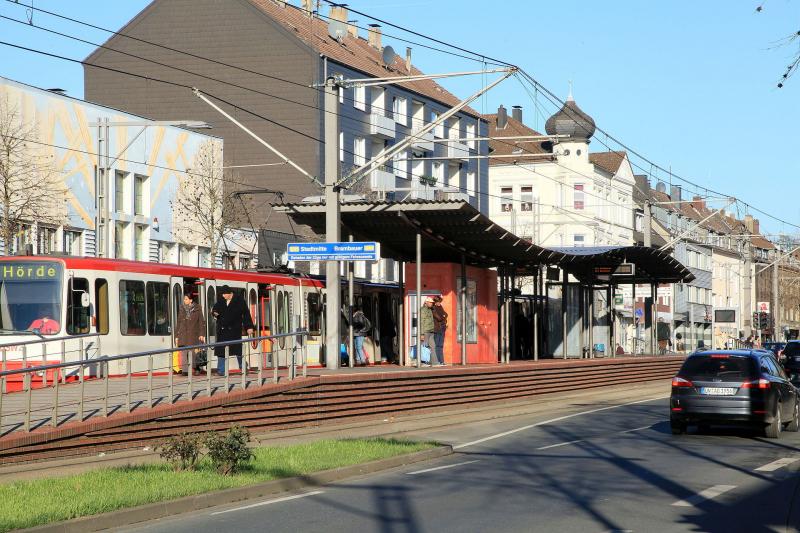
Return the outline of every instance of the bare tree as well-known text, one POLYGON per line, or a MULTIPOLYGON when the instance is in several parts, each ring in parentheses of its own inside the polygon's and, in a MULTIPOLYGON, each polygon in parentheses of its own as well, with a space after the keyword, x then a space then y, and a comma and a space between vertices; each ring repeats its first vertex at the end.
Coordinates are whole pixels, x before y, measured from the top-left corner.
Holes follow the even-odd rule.
POLYGON ((52 149, 40 141, 39 130, 35 117, 25 117, 8 90, 0 91, 0 237, 8 254, 12 251, 15 236, 28 224, 40 223, 60 225, 66 221, 66 189, 62 178, 55 165, 52 149))
POLYGON ((177 193, 171 203, 175 225, 175 238, 179 243, 191 245, 201 245, 209 247, 213 264, 224 239, 230 236, 231 231, 238 227, 239 217, 236 198, 232 195, 241 184, 236 176, 225 174, 223 167, 223 154, 221 141, 207 140, 200 147, 194 157, 192 167, 180 184, 177 193))
MULTIPOLYGON (((777 88, 783 88, 788 79, 800 69, 800 45, 797 50, 793 55, 788 65, 781 76, 780 80, 777 84, 777 88)), ((780 39, 773 44, 772 48, 781 48, 789 46, 794 46, 800 44, 800 30, 796 30, 796 31, 780 39)), ((764 6, 767 0, 763 0, 756 8, 755 12, 760 13, 764 11, 764 6)))

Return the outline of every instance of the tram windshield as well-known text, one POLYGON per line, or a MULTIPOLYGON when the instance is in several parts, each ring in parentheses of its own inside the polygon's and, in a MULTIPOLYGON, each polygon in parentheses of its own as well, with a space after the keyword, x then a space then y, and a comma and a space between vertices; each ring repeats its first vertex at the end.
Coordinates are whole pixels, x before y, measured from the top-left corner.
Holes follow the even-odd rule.
POLYGON ((62 276, 62 264, 50 262, 14 262, 0 262, 0 336, 23 332, 43 334, 57 334, 61 328, 59 321, 61 314, 62 276))

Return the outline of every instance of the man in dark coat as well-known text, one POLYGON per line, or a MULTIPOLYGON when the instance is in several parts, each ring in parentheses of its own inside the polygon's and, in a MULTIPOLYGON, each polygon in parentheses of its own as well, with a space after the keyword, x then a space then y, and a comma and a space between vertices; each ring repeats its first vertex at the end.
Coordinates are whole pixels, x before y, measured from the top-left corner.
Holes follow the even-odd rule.
MULTIPOLYGON (((212 315, 216 318, 217 342, 240 340, 244 329, 252 336, 254 327, 253 321, 249 310, 244 300, 234 296, 232 289, 225 284, 219 291, 222 299, 217 302, 212 309, 212 315)), ((225 347, 215 347, 215 355, 217 359, 217 372, 220 376, 225 374, 225 347)), ((243 370, 242 361, 242 343, 228 345, 229 354, 237 357, 239 368, 243 370)))

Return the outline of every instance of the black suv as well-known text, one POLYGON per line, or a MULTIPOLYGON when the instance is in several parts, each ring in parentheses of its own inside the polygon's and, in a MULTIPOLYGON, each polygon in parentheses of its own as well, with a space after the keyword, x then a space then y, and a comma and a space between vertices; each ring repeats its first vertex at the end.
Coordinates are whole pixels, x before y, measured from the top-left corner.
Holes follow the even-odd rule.
POLYGON ((782 353, 783 357, 783 365, 786 372, 794 382, 800 380, 800 340, 793 340, 786 343, 782 353))
POLYGON ((716 423, 757 425, 764 427, 766 436, 772 438, 778 438, 782 430, 797 431, 800 427, 798 392, 776 360, 771 352, 764 350, 721 350, 697 352, 687 357, 677 375, 672 381, 672 390, 670 400, 670 417, 672 434, 684 433, 688 424, 707 425, 716 423))

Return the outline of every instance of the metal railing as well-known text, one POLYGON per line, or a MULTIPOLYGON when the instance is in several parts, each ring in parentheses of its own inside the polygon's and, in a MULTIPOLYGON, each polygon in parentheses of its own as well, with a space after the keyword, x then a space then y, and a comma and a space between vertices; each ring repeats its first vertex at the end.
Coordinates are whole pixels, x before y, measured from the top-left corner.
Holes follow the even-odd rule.
MULTIPOLYGON (((100 414, 104 417, 120 410, 130 412, 136 409, 133 405, 151 407, 166 400, 163 396, 156 403, 153 392, 165 390, 167 403, 172 404, 176 399, 176 385, 173 370, 173 353, 187 351, 188 361, 186 368, 186 399, 192 399, 203 392, 209 397, 220 390, 220 384, 214 381, 223 381, 224 393, 230 393, 237 385, 231 381, 231 358, 240 356, 231 354, 231 346, 242 345, 244 349, 240 360, 241 390, 247 389, 249 378, 255 378, 259 387, 266 383, 265 372, 270 370, 273 382, 278 383, 281 354, 285 356, 288 379, 293 380, 298 376, 298 366, 302 367, 302 377, 307 375, 306 329, 294 332, 228 341, 192 345, 70 361, 0 371, 0 436, 20 429, 30 432, 34 421, 37 428, 48 423, 55 427, 67 420, 83 420, 100 414), (204 379, 195 380, 195 358, 201 350, 213 350, 217 352, 224 348, 224 374, 213 372, 211 357, 207 358, 204 379), (8 379, 16 376, 22 376, 22 388, 16 392, 7 392, 8 379), (109 363, 124 362, 125 371, 112 379, 109 370, 109 363), (169 354, 169 361, 165 366, 154 367, 155 356, 169 354), (146 359, 146 371, 138 372, 133 370, 132 361, 146 359), (146 379, 146 388, 133 389, 134 376, 146 379), (250 369, 248 363, 254 353, 258 355, 256 369, 250 369), (284 342, 285 347, 276 347, 280 340, 296 337, 295 342, 284 342), (36 412, 47 412, 44 418, 32 420, 36 412), (195 389, 195 381, 205 382, 205 389, 195 389), (161 370, 166 370, 166 384, 158 375, 161 370), (87 376, 86 369, 92 367, 100 370, 87 376), (41 376, 41 386, 36 388, 32 382, 41 376), (271 341, 268 351, 258 349, 265 345, 265 341, 271 341), (119 405, 110 406, 111 399, 119 399, 119 405), (70 384, 67 379, 68 372, 74 379, 70 384), (48 381, 47 373, 52 371, 52 379, 48 381), (109 390, 113 380, 115 390, 109 390), (268 357, 270 364, 267 368, 265 361, 268 357), (75 411, 69 412, 68 407, 73 407, 75 411), (92 389, 87 397, 87 387, 92 389), (145 396, 136 401, 135 396, 145 396)), ((21 346, 21 342, 9 346, 21 346)))

